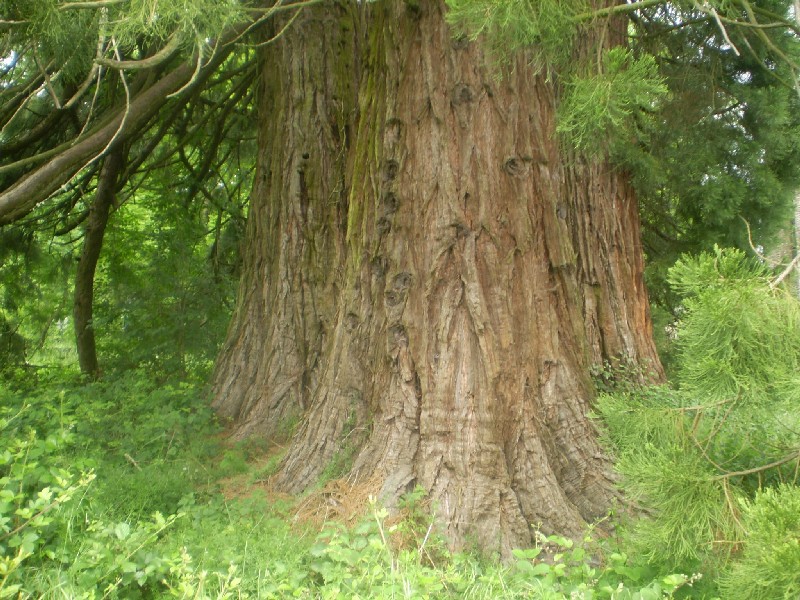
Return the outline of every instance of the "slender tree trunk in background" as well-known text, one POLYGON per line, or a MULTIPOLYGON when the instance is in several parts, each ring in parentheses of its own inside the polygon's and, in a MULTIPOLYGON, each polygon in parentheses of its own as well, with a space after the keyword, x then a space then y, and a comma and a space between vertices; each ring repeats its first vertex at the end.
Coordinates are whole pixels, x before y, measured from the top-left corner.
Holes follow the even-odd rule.
MULTIPOLYGON (((794 216, 794 257, 800 256, 800 190, 798 190, 795 195, 794 216)), ((796 294, 799 300, 800 298, 800 262, 795 267, 796 294)), ((797 19, 800 20, 800 14, 797 19)))
MULTIPOLYGON (((540 524, 543 531, 574 535, 608 509, 613 487, 588 412, 593 395, 591 367, 627 359, 662 375, 652 339, 635 198, 624 174, 604 163, 566 155, 555 139, 556 83, 528 70, 523 58, 505 78, 497 80, 478 44, 452 39, 441 2, 395 2, 337 4, 308 11, 280 40, 265 51, 259 167, 252 202, 238 306, 214 378, 217 411, 232 419, 235 435, 275 435, 288 419, 301 418, 275 482, 286 491, 299 492, 315 484, 331 465, 346 466, 350 479, 378 478, 382 500, 391 505, 399 495, 420 484, 435 501, 443 530, 456 546, 469 539, 501 552, 531 542, 531 524, 540 524)), ((619 42, 623 23, 598 22, 597 39, 619 42)))
MULTIPOLYGON (((800 256, 800 190, 797 190, 795 197, 794 228, 795 239, 794 256, 800 256)), ((798 299, 800 299, 800 263, 798 263, 795 269, 796 283, 796 290, 798 299)), ((800 0, 794 0, 794 14, 797 24, 800 25, 800 0)), ((800 90, 800 81, 796 80, 795 85, 796 89, 800 90)))
POLYGON ((98 378, 100 371, 97 356, 93 320, 94 278, 97 264, 101 251, 110 210, 114 200, 118 175, 123 166, 124 156, 121 149, 114 149, 104 159, 99 178, 94 201, 90 209, 84 233, 83 248, 78 262, 75 280, 73 315, 76 338, 76 345, 81 372, 93 378, 98 378))

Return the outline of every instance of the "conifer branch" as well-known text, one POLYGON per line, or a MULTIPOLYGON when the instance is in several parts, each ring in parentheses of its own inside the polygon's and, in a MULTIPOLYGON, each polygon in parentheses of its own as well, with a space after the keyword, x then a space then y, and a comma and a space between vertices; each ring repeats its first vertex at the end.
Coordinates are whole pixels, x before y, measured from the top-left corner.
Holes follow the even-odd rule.
POLYGON ((800 450, 794 453, 771 463, 745 470, 725 473, 714 477, 713 480, 716 481, 729 479, 733 477, 750 475, 764 472, 777 467, 781 466, 794 460, 800 461, 800 450))
POLYGON ((94 62, 99 65, 122 70, 139 70, 152 68, 161 64, 168 60, 180 46, 180 38, 175 32, 168 40, 164 47, 155 54, 147 58, 136 60, 107 59, 103 58, 96 58, 94 62))
POLYGON ((10 103, 12 107, 9 115, 7 112, 4 116, 8 115, 3 124, 2 128, 0 128, 0 134, 3 134, 10 125, 17 117, 20 114, 24 111, 28 102, 38 94, 41 88, 39 87, 33 88, 28 94, 27 90, 22 92, 10 103), (17 108, 13 108, 14 103, 18 103, 17 108))
POLYGON ((126 3, 129 0, 88 0, 86 1, 66 2, 57 6, 59 10, 82 9, 91 9, 102 8, 126 3))
MULTIPOLYGON (((124 70, 119 72, 120 78, 125 94, 125 108, 119 126, 114 134, 102 150, 93 157, 88 160, 78 171, 79 172, 89 166, 101 157, 104 156, 115 143, 124 130, 131 110, 131 91, 126 78, 124 70)), ((115 40, 111 38, 115 48, 114 51, 119 60, 121 56, 115 40)), ((64 190, 69 182, 69 180, 62 185, 61 190, 64 190)))
POLYGON ((795 268, 796 266, 800 265, 800 252, 793 259, 786 268, 775 280, 770 283, 770 287, 773 289, 777 287, 795 268))
POLYGON ((717 25, 725 41, 733 50, 736 56, 741 56, 740 52, 730 38, 720 16, 714 7, 710 6, 708 2, 704 2, 702 6, 697 2, 695 2, 695 6, 702 12, 706 14, 711 14, 717 25))
MULTIPOLYGON (((39 203, 61 188, 64 183, 68 182, 89 158, 96 157, 98 152, 105 148, 110 140, 118 135, 122 114, 116 114, 79 142, 70 142, 53 151, 40 154, 37 158, 54 155, 53 159, 35 170, 0 194, 0 224, 10 223, 25 215, 39 203)), ((191 71, 188 66, 182 65, 138 95, 126 110, 127 118, 131 129, 148 120, 161 106, 170 92, 178 88, 191 78, 191 71)), ((20 166, 20 162, 7 166, 3 169, 20 166)))
POLYGON ((268 45, 274 42, 284 35, 286 31, 290 28, 300 14, 300 10, 297 10, 282 28, 281 30, 269 39, 265 41, 258 44, 257 47, 268 45))
POLYGON ((300 0, 295 2, 285 3, 281 0, 278 0, 273 6, 264 8, 249 8, 248 12, 257 14, 262 12, 266 17, 278 12, 315 5, 323 2, 326 0, 300 0))
POLYGON ((664 0, 641 0, 637 2, 612 6, 576 15, 571 20, 578 21, 584 21, 603 17, 629 13, 648 8, 654 7, 664 3, 664 0))
POLYGON ((735 503, 730 492, 729 485, 729 480, 725 479, 723 482, 723 488, 726 500, 731 516, 742 531, 747 531, 739 519, 737 515, 738 511, 735 503))
MULTIPOLYGON (((779 48, 773 42, 762 29, 755 29, 757 35, 765 44, 769 48, 779 57, 795 71, 800 71, 800 67, 793 59, 788 56, 779 48)), ((748 0, 740 0, 747 14, 749 22, 754 25, 758 24, 758 22, 753 9, 748 0)))
POLYGON ((765 263, 769 262, 766 256, 755 246, 753 241, 752 236, 751 228, 749 222, 745 218, 740 215, 740 219, 743 221, 746 226, 748 237, 748 242, 752 250, 761 261, 765 263))
POLYGON ((39 69, 44 81, 44 85, 53 102, 56 109, 61 109, 62 107, 61 103, 53 87, 50 75, 48 71, 52 66, 52 62, 45 67, 40 60, 36 49, 34 46, 32 53, 35 63, 39 69))

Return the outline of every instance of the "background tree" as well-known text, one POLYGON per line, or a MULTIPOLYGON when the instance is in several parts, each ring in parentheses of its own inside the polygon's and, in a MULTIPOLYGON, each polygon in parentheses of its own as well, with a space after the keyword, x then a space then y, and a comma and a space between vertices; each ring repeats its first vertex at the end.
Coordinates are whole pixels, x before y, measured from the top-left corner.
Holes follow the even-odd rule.
MULTIPOLYGON (((37 203, 16 207, 14 226, 5 228, 10 240, 21 234, 46 246, 48 252, 63 256, 72 254, 76 242, 84 241, 75 279, 74 316, 79 360, 83 371, 95 375, 99 369, 94 344, 95 327, 125 321, 127 348, 114 357, 142 355, 133 349, 131 307, 150 313, 146 320, 137 322, 136 331, 158 331, 163 340, 160 351, 151 346, 149 363, 159 354, 165 370, 175 369, 166 356, 186 350, 186 331, 191 323, 199 341, 210 314, 225 315, 211 304, 221 296, 212 290, 226 288, 235 271, 224 267, 242 222, 244 191, 248 185, 252 148, 242 124, 251 104, 251 53, 246 50, 229 59, 231 48, 216 47, 208 36, 224 28, 238 6, 194 6, 196 12, 180 9, 155 12, 103 3, 71 4, 40 2, 4 6, 7 57, 4 63, 4 122, 2 139, 6 192, 40 184, 54 188, 50 202, 29 212, 37 203), (158 292, 128 294, 124 299, 100 296, 108 310, 93 315, 94 275, 107 220, 128 203, 142 203, 148 194, 161 195, 159 230, 169 230, 173 221, 190 219, 198 225, 189 237, 160 241, 162 256, 189 243, 190 252, 181 251, 188 264, 169 266, 173 273, 190 272, 198 251, 211 265, 204 291, 193 296, 208 301, 202 314, 187 315, 193 303, 173 301, 175 280, 160 273, 148 278, 166 282, 158 292), (128 159, 114 162, 113 175, 109 175, 109 159, 93 154, 98 146, 103 152, 124 147, 128 159), (164 82, 176 89, 191 81, 194 85, 168 101, 164 82), (196 47, 196 64, 186 64, 186 57, 196 47), (36 165, 57 156, 38 170, 36 165), (175 210, 166 210, 165 199, 175 210)), ((141 229, 136 245, 156 238, 147 211, 128 211, 127 228, 141 229)), ((129 252, 127 270, 116 270, 116 280, 144 268, 129 252)), ((31 322, 30 315, 17 314, 17 323, 31 322)), ((44 311, 63 313, 52 303, 44 311)), ((199 354, 213 353, 214 342, 199 354)), ((38 325, 46 331, 52 318, 38 325)), ((24 246, 12 246, 9 250, 24 251, 24 246)))

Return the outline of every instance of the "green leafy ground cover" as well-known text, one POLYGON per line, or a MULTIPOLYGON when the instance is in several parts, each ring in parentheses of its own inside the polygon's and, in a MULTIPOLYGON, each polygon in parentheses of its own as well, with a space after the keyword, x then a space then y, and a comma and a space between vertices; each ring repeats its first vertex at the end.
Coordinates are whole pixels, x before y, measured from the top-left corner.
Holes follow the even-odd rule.
POLYGON ((332 521, 321 528, 294 522, 294 505, 258 493, 227 499, 221 492, 221 482, 232 474, 254 483, 264 472, 248 461, 249 454, 269 449, 226 445, 200 388, 183 383, 155 383, 140 372, 131 372, 111 381, 88 384, 63 371, 46 380, 10 383, 2 393, 0 468, 0 597, 5 598, 508 598, 656 598, 687 583, 685 576, 659 577, 654 569, 632 563, 623 553, 600 554, 601 549, 589 533, 581 545, 562 538, 542 538, 536 548, 517 551, 510 565, 473 553, 451 554, 433 531, 419 491, 408 499, 407 520, 389 525, 386 511, 374 503, 354 529, 332 521))
POLYGON ((800 313, 797 301, 771 283, 768 271, 739 252, 720 251, 682 260, 671 272, 674 287, 684 296, 685 312, 678 327, 673 385, 642 388, 627 370, 604 369, 597 410, 608 448, 615 460, 624 497, 617 510, 580 540, 540 536, 533 548, 516 550, 507 561, 473 552, 451 552, 437 533, 423 489, 407 496, 399 522, 373 500, 354 527, 331 520, 321 526, 297 517, 302 498, 289 500, 266 492, 260 484, 275 468, 281 448, 265 443, 228 444, 200 384, 166 380, 143 370, 119 371, 100 382, 86 383, 71 371, 52 369, 8 373, 0 393, 0 598, 610 598, 796 598, 800 592, 800 494, 798 490, 800 313), (229 493, 232 476, 239 494, 229 493))

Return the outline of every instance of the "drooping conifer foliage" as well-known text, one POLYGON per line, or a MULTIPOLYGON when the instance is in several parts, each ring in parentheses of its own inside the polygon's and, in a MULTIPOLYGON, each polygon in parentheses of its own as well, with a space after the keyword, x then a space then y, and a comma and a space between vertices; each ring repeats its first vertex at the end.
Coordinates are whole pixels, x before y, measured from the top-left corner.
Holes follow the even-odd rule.
POLYGON ((42 339, 66 339, 73 320, 81 369, 95 377, 103 366, 93 337, 110 366, 145 364, 164 371, 185 370, 187 360, 195 366, 213 360, 215 341, 224 330, 238 263, 238 243, 244 223, 255 145, 248 118, 254 92, 253 52, 243 47, 233 55, 221 38, 227 30, 232 41, 240 33, 228 28, 243 21, 242 7, 235 3, 77 3, 39 2, 3 3, 2 119, 0 180, 6 199, 2 231, 4 310, 11 332, 24 335, 27 355, 37 362, 42 339), (23 280, 34 266, 50 283, 46 293, 26 295, 23 280), (53 293, 55 281, 73 285, 73 290, 53 293), (142 281, 160 282, 158 286, 142 292, 142 281))
POLYGON ((653 560, 669 564, 673 568, 723 575, 724 598, 787 598, 800 589, 800 559, 796 538, 800 525, 796 514, 800 435, 797 410, 800 386, 800 304, 788 290, 774 285, 768 269, 742 252, 717 249, 713 252, 681 259, 669 272, 676 291, 684 298, 684 310, 676 333, 679 350, 675 387, 635 389, 603 396, 598 404, 626 491, 648 515, 630 527, 635 544, 653 560))

